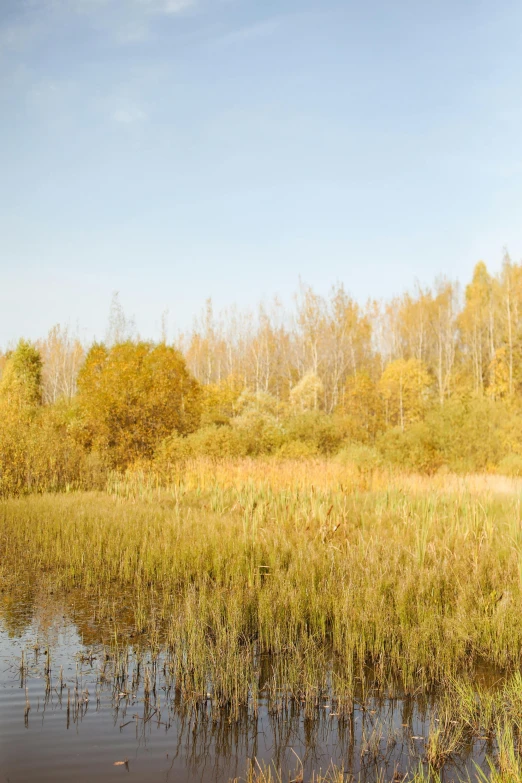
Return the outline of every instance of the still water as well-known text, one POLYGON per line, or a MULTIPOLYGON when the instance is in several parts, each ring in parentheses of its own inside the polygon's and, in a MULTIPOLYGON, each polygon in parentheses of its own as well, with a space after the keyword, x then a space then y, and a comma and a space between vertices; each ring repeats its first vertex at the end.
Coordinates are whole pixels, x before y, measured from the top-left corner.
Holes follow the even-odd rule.
MULTIPOLYGON (((28 606, 23 600, 3 595, 5 611, 0 616, 0 783, 118 781, 219 783, 245 778, 250 759, 272 764, 283 772, 283 779, 311 779, 312 773, 325 772, 333 762, 342 769, 346 780, 402 780, 405 774, 417 768, 422 759, 437 697, 397 694, 391 699, 369 694, 355 702, 350 717, 339 719, 327 697, 319 700, 311 716, 295 701, 270 702, 262 697, 256 710, 249 707, 233 718, 214 706, 210 697, 196 704, 184 704, 161 655, 153 656, 145 644, 115 649, 97 640, 96 618, 84 609, 80 619, 49 596, 28 606)), ((486 739, 470 739, 469 745, 445 765, 442 778, 447 781, 476 776, 475 762, 482 766, 492 750, 486 739)))

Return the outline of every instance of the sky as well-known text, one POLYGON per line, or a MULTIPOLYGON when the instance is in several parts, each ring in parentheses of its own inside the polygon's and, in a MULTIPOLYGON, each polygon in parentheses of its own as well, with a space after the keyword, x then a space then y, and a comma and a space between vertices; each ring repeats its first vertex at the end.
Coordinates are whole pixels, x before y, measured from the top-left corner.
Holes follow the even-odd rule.
POLYGON ((169 330, 187 329, 209 296, 218 310, 234 303, 249 308, 276 295, 289 304, 301 279, 322 294, 341 281, 355 298, 390 297, 442 275, 467 283, 479 258, 497 271, 506 246, 515 262, 522 260, 522 4, 517 0, 157 0, 0 0, 0 348, 18 339, 43 337, 54 323, 71 324, 87 340, 103 337, 113 291, 144 337, 159 338, 162 313, 168 308, 169 330))

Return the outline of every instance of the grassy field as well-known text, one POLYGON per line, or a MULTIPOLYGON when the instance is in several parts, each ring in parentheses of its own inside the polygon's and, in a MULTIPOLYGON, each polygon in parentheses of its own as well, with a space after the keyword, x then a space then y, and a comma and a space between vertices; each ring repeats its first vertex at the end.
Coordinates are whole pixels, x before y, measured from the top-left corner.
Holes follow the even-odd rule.
MULTIPOLYGON (((444 686, 448 695, 426 750, 426 759, 437 768, 468 731, 494 733, 501 768, 519 775, 518 734, 522 721, 522 679, 518 673, 522 654, 522 552, 521 487, 516 481, 444 477, 429 479, 367 475, 328 462, 262 463, 189 463, 169 487, 144 474, 111 478, 107 492, 30 496, 0 502, 1 575, 4 618, 16 593, 60 595, 65 602, 77 594, 94 609, 102 641, 122 650, 131 638, 136 646, 142 639, 155 650, 168 651, 168 664, 184 699, 204 698, 208 692, 233 717, 245 704, 255 711, 261 689, 274 702, 295 698, 311 716, 326 694, 340 716, 350 713, 355 695, 369 688, 410 693, 444 686), (500 695, 478 697, 472 680, 479 664, 504 678, 500 695)), ((254 780, 270 771, 253 770, 254 780)))

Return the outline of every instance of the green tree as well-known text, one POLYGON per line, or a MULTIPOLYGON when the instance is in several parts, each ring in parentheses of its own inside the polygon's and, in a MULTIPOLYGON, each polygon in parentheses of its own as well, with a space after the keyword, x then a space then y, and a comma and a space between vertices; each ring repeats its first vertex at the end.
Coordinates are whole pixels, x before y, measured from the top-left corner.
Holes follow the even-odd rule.
POLYGON ((0 496, 60 489, 75 482, 79 485, 82 457, 81 451, 68 435, 67 408, 58 406, 42 406, 42 362, 38 350, 28 342, 22 341, 8 358, 0 385, 0 496))
POLYGON ((42 361, 39 351, 28 341, 20 340, 16 349, 8 356, 0 383, 0 401, 20 408, 37 406, 41 403, 42 391, 41 387, 42 379, 42 361))

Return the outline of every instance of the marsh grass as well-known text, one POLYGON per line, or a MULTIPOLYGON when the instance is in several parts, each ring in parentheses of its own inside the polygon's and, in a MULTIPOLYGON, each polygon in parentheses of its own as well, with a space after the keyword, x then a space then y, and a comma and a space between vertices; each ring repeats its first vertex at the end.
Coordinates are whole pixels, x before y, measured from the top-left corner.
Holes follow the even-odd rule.
POLYGON ((496 490, 489 480, 415 482, 412 477, 364 476, 331 462, 295 463, 247 462, 214 463, 202 460, 187 464, 170 480, 143 472, 110 476, 107 491, 11 498, 0 501, 1 596, 4 623, 17 624, 9 612, 12 598, 23 594, 26 605, 50 592, 72 605, 79 595, 87 604, 112 659, 122 662, 129 644, 151 650, 153 662, 167 650, 163 665, 183 700, 202 703, 210 699, 215 708, 227 711, 228 720, 238 720, 242 709, 256 712, 261 692, 268 697, 271 711, 283 713, 293 703, 311 720, 328 704, 337 719, 350 718, 356 693, 363 700, 376 693, 409 694, 453 685, 426 742, 425 761, 436 770, 472 735, 497 736, 496 769, 511 771, 518 762, 518 728, 522 723, 522 681, 517 673, 522 654, 522 549, 519 484, 515 481, 496 490), (502 710, 485 693, 478 699, 469 679, 479 661, 509 677, 502 710))
MULTIPOLYGON (((282 772, 278 770, 273 764, 269 765, 261 763, 254 759, 249 765, 245 780, 245 783, 288 783, 304 783, 304 776, 303 765, 298 761, 296 768, 292 775, 288 777, 284 777, 282 772)), ((344 772, 336 766, 332 764, 325 773, 320 772, 312 773, 311 777, 307 778, 307 783, 344 783, 346 778, 344 772)), ((234 783, 241 783, 237 779, 234 783)))
POLYGON ((331 679, 346 702, 363 667, 370 664, 382 686, 390 676, 400 676, 406 688, 438 682, 481 659, 504 669, 516 668, 522 649, 522 615, 520 573, 520 505, 516 496, 461 492, 411 493, 400 487, 366 492, 334 482, 328 488, 329 468, 311 470, 306 489, 302 464, 294 484, 284 470, 276 476, 242 475, 234 464, 222 480, 223 465, 214 470, 204 463, 185 473, 167 489, 141 475, 112 480, 109 493, 75 493, 4 500, 0 505, 3 578, 19 586, 45 579, 48 589, 75 590, 98 597, 98 615, 112 616, 115 639, 123 617, 134 633, 183 649, 183 672, 194 671, 195 681, 208 679, 198 664, 205 660, 224 699, 243 690, 235 678, 236 668, 253 672, 260 654, 284 655, 284 662, 276 667, 275 678, 291 679, 298 695, 324 686, 325 655, 332 663, 331 679))

